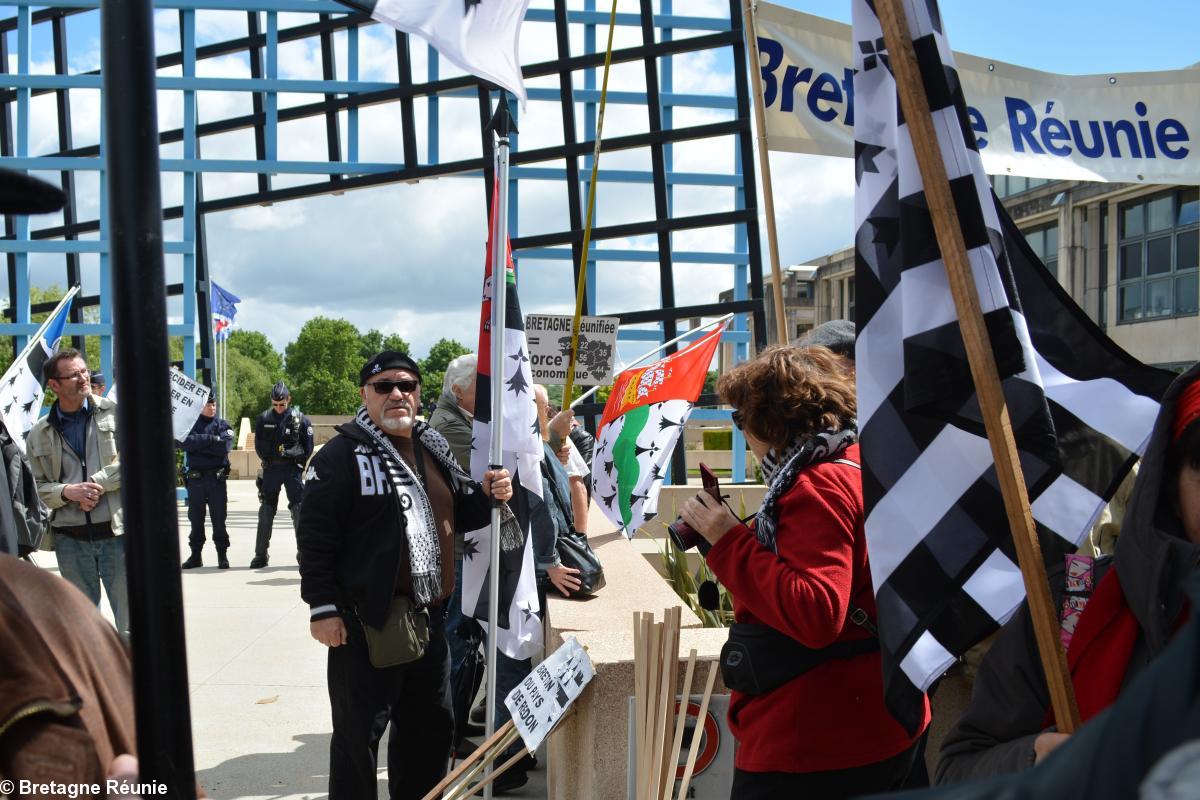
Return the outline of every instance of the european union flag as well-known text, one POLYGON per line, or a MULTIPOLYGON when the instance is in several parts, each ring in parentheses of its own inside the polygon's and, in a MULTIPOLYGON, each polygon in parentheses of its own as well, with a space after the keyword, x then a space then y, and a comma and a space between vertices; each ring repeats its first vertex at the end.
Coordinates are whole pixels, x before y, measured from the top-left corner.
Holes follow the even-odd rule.
POLYGON ((231 335, 233 322, 237 312, 236 305, 241 302, 241 298, 224 289, 214 282, 210 282, 211 291, 210 296, 214 328, 214 335, 217 342, 225 341, 231 335))

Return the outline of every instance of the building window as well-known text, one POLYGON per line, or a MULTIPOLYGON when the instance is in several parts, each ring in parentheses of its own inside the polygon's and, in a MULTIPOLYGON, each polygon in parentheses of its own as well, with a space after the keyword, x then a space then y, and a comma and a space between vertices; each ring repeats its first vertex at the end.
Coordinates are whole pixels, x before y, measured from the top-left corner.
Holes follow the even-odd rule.
POLYGON ((1029 178, 1021 176, 998 175, 992 177, 992 184, 997 196, 1002 199, 1041 187, 1052 182, 1047 179, 1029 178))
POLYGON ((855 321, 855 279, 851 277, 846 279, 844 291, 845 305, 843 318, 851 321, 855 321))
POLYGON ((1192 188, 1165 193, 1119 205, 1118 213, 1118 322, 1124 323, 1196 315, 1200 306, 1200 286, 1197 281, 1200 264, 1200 189, 1192 188))
POLYGON ((1025 232, 1026 239, 1030 246, 1049 271, 1057 278, 1058 274, 1057 269, 1058 259, 1059 229, 1057 223, 1039 227, 1025 232))

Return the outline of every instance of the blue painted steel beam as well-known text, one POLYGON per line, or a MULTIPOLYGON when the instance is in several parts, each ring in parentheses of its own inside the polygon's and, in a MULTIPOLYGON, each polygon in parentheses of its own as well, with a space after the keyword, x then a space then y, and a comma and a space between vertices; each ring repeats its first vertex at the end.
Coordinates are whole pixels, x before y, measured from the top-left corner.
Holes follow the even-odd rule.
MULTIPOLYGON (((733 253, 690 251, 673 251, 672 260, 677 263, 728 265, 744 263, 747 257, 745 252, 733 253)), ((589 257, 599 261, 634 262, 658 262, 657 251, 643 250, 608 249, 593 249, 589 248, 589 257)), ((522 259, 566 260, 573 261, 573 254, 570 248, 530 248, 517 251, 522 259)))
MULTIPOLYGON (((155 9, 288 12, 313 13, 355 13, 341 3, 330 0, 155 0, 155 9)), ((655 26, 700 31, 724 31, 729 29, 728 21, 722 18, 682 16, 660 14, 653 17, 655 26)), ((567 20, 572 23, 600 24, 608 26, 609 13, 592 11, 569 11, 567 20)), ((99 0, 54 0, 53 7, 94 9, 99 8, 99 0)), ((553 11, 549 9, 529 9, 525 20, 536 22, 553 22, 553 11)), ((46 7, 46 0, 8 0, 5 5, 21 8, 46 7)), ((618 13, 617 24, 623 26, 640 26, 640 16, 630 13, 618 13)))
MULTIPOLYGON (((64 336, 92 336, 111 337, 112 328, 111 323, 67 323, 64 332, 64 336)), ((13 323, 0 323, 0 336, 18 336, 27 337, 36 333, 42 323, 37 322, 19 324, 13 323)), ((169 336, 188 336, 190 329, 186 324, 171 324, 167 326, 169 336)))

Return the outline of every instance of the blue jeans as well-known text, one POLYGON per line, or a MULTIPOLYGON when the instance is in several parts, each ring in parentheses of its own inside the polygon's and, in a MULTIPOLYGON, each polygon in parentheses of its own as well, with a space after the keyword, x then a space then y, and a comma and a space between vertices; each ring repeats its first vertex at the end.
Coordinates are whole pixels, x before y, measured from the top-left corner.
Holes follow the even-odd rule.
POLYGON ((494 700, 495 726, 499 728, 510 720, 511 715, 504 701, 508 694, 526 678, 532 672, 532 664, 531 659, 516 660, 506 655, 501 651, 497 649, 496 681, 497 687, 496 696, 494 700))
POLYGON ((129 613, 127 592, 124 537, 120 536, 92 541, 79 540, 58 533, 55 537, 55 550, 61 575, 82 591, 91 602, 99 606, 102 581, 114 614, 117 630, 127 636, 129 632, 129 613))

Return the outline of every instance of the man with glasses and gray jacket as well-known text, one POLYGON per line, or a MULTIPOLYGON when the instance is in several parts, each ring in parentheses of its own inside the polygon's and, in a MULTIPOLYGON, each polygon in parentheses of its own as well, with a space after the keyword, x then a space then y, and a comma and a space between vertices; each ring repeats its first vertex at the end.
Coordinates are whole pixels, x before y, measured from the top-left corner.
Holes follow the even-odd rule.
POLYGON ((27 440, 27 453, 42 501, 49 508, 52 539, 61 575, 80 589, 93 603, 99 605, 101 583, 108 596, 118 630, 127 635, 129 624, 122 517, 120 461, 116 435, 117 425, 116 402, 92 394, 89 370, 82 354, 73 348, 62 348, 43 364, 43 379, 57 397, 53 407, 31 428, 27 440))

